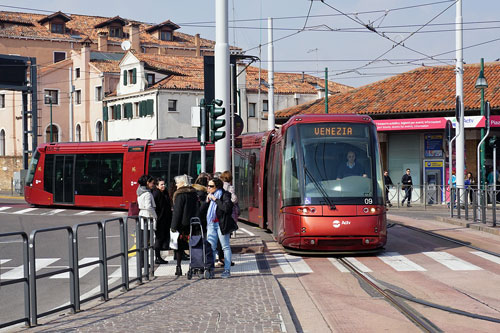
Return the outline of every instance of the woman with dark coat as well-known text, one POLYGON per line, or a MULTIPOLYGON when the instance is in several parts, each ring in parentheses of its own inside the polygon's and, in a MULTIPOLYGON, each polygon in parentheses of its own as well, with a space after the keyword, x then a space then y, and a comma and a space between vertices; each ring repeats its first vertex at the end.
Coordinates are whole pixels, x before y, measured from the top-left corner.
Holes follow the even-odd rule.
POLYGON ((174 177, 177 188, 173 196, 173 201, 174 205, 171 228, 172 231, 178 231, 180 234, 178 241, 178 249, 174 251, 174 258, 177 262, 177 265, 175 275, 182 276, 181 264, 182 254, 188 247, 187 241, 190 229, 190 218, 199 216, 199 212, 200 206, 196 190, 191 186, 189 176, 184 175, 174 177))
POLYGON ((168 197, 168 193, 165 189, 165 181, 161 178, 156 179, 157 185, 152 191, 154 199, 156 205, 157 225, 155 232, 156 237, 155 242, 155 264, 166 264, 169 262, 162 259, 160 251, 163 250, 168 250, 168 247, 170 235, 170 231, 172 215, 172 210, 170 198, 168 197))
POLYGON ((229 278, 230 276, 231 260, 232 254, 230 246, 230 233, 236 230, 237 226, 232 217, 233 204, 231 200, 231 194, 223 189, 223 181, 217 178, 214 178, 208 182, 208 193, 207 200, 202 205, 201 210, 202 214, 206 213, 207 223, 207 239, 210 243, 215 257, 217 250, 217 240, 220 240, 224 254, 224 271, 221 276, 223 278, 229 278))

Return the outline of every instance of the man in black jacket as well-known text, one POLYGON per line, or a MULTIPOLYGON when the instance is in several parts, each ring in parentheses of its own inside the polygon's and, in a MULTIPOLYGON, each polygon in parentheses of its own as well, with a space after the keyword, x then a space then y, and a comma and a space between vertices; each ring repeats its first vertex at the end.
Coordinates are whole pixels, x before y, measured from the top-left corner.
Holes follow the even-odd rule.
POLYGON ((392 207, 392 204, 390 203, 389 196, 389 187, 394 185, 389 175, 387 170, 385 170, 384 173, 384 178, 385 194, 386 204, 390 207, 392 207))
POLYGON ((405 190, 405 196, 402 201, 402 205, 404 206, 404 203, 406 199, 407 201, 407 207, 411 207, 410 202, 411 202, 412 186, 412 178, 410 174, 410 170, 408 167, 406 170, 406 174, 404 174, 401 181, 403 185, 403 189, 405 190))

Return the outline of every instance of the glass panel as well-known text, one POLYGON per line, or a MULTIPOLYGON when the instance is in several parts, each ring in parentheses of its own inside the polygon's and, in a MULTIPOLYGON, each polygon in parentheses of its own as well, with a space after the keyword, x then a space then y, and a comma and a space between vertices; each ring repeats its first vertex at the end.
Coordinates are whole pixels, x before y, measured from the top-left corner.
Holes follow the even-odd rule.
POLYGON ((63 202, 64 196, 64 156, 55 156, 55 173, 54 184, 55 182, 54 191, 54 202, 63 202))
POLYGON ((297 200, 306 204, 327 204, 325 196, 331 199, 332 204, 365 204, 365 198, 371 198, 374 204, 382 204, 381 177, 381 172, 376 166, 378 159, 376 142, 376 135, 372 125, 344 123, 318 124, 307 124, 297 125, 295 134, 291 127, 288 132, 284 155, 283 194, 286 205, 296 204, 297 200), (295 183, 296 176, 299 180, 297 187, 295 183))
POLYGON ((122 195, 123 180, 122 176, 123 164, 123 154, 77 154, 75 172, 75 193, 79 195, 119 196, 122 195))
POLYGON ((67 203, 71 203, 74 201, 73 198, 73 176, 74 156, 72 155, 70 156, 65 156, 64 161, 63 187, 64 189, 63 198, 63 202, 67 203))
POLYGON ((53 193, 54 165, 54 155, 50 155, 46 154, 45 156, 44 171, 44 191, 51 193, 53 193))
POLYGON ((28 186, 32 184, 33 180, 37 168, 39 157, 40 159, 40 154, 37 150, 33 156, 32 156, 30 164, 28 168, 28 170, 26 178, 26 185, 28 186))

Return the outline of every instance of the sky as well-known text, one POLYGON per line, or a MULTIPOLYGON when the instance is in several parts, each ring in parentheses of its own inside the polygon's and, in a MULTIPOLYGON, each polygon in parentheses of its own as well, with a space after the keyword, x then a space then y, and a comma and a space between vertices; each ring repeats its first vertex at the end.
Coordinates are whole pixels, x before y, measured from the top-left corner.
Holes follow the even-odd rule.
MULTIPOLYGON (((268 66, 267 45, 268 41, 267 18, 273 17, 273 26, 275 71, 304 73, 324 77, 327 67, 329 80, 354 87, 358 87, 423 66, 455 65, 456 38, 455 34, 456 0, 234 0, 228 0, 229 26, 229 43, 242 49, 248 55, 258 56, 264 69, 268 66)), ((158 23, 169 20, 179 25, 181 32, 193 35, 199 33, 204 38, 215 40, 215 0, 187 0, 183 1, 163 0, 116 0, 102 1, 48 0, 44 1, 12 0, 0 0, 0 10, 45 13, 60 11, 69 14, 79 14, 112 17, 117 16, 149 23, 158 23)), ((500 0, 462 0, 463 18, 463 59, 466 64, 478 63, 482 57, 486 62, 495 61, 500 58, 500 19, 500 0)))

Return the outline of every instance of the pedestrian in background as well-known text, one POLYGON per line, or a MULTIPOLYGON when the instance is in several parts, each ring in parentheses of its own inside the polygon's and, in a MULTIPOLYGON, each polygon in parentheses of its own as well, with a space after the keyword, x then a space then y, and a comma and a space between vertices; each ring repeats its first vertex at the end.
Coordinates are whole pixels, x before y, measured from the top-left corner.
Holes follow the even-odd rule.
POLYGON ((168 247, 170 235, 170 231, 172 215, 172 209, 170 199, 166 190, 165 181, 161 178, 156 178, 156 187, 152 191, 156 206, 157 220, 155 234, 155 264, 168 264, 168 262, 161 257, 161 250, 168 250, 168 247))
MULTIPOLYGON (((193 186, 195 188, 200 204, 206 201, 207 195, 207 187, 208 183, 211 178, 211 176, 207 173, 199 173, 201 174, 197 177, 193 186)), ((206 225, 207 223, 205 214, 200 214, 200 220, 202 224, 203 232, 206 233, 206 225)))
POLYGON ((473 200, 473 189, 475 185, 475 180, 472 173, 470 172, 468 172, 466 177, 464 181, 465 187, 468 192, 469 196, 469 204, 472 204, 473 200))
MULTIPOLYGON (((137 194, 137 201, 139 209, 139 214, 138 214, 140 221, 141 235, 139 235, 139 247, 142 247, 143 244, 150 245, 149 233, 144 241, 142 235, 144 235, 145 224, 147 225, 149 218, 153 218, 153 229, 155 229, 157 215, 155 210, 156 206, 153 195, 152 194, 152 190, 155 186, 155 178, 149 175, 145 174, 139 178, 138 182, 139 186, 136 192, 137 194)), ((143 257, 144 256, 140 255, 141 267, 144 267, 143 257)))
POLYGON ((196 189, 192 187, 190 177, 186 175, 181 175, 174 178, 177 189, 173 196, 173 213, 171 226, 171 230, 174 232, 178 231, 180 234, 178 241, 178 249, 174 251, 174 258, 177 262, 175 275, 180 276, 182 275, 181 262, 183 256, 182 255, 189 247, 187 242, 190 230, 190 221, 192 217, 199 217, 200 205, 196 191, 196 189))
POLYGON ((232 253, 230 246, 230 233, 236 230, 237 226, 232 217, 232 210, 233 204, 231 201, 231 194, 223 189, 223 182, 219 178, 215 178, 210 180, 207 187, 208 189, 207 201, 202 204, 201 210, 202 214, 206 212, 207 224, 207 238, 211 245, 214 255, 214 259, 217 252, 217 240, 220 239, 225 260, 224 265, 224 271, 221 276, 223 278, 230 278, 230 273, 232 253))
POLYGON ((389 187, 394 185, 389 175, 387 170, 385 170, 384 172, 384 176, 385 194, 386 204, 390 207, 392 207, 392 205, 389 199, 389 187))
POLYGON ((405 195, 402 201, 402 205, 404 206, 404 203, 407 199, 407 207, 411 207, 411 201, 412 187, 413 183, 412 182, 412 178, 410 174, 411 172, 409 168, 406 168, 406 173, 402 176, 402 180, 401 181, 403 185, 402 185, 405 192, 405 195))

